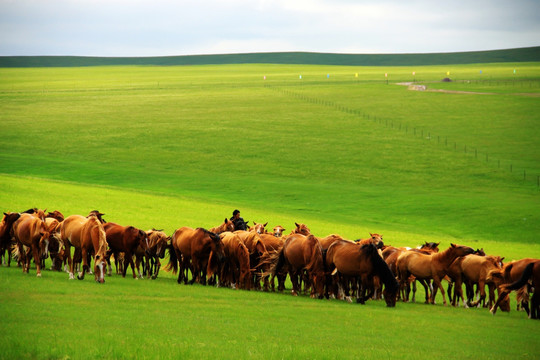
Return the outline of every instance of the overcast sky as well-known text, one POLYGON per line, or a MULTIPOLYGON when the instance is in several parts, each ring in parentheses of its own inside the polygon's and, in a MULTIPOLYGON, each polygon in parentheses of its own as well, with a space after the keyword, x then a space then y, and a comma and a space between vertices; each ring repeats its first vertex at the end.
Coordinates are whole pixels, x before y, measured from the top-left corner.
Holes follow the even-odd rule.
POLYGON ((300 51, 350 53, 419 53, 487 50, 534 46, 540 46, 540 0, 369 0, 122 0, 0 0, 0 55, 73 55, 96 56, 152 56, 285 51, 300 51))

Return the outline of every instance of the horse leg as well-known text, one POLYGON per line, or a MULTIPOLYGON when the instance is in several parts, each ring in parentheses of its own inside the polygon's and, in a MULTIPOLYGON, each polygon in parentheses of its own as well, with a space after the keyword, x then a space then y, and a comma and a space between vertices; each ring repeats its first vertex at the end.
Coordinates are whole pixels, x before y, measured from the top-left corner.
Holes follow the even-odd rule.
POLYGON ((433 278, 433 282, 434 286, 433 287, 432 300, 432 304, 435 304, 435 297, 438 289, 440 289, 443 297, 443 303, 446 307, 447 305, 446 296, 440 280, 437 276, 434 276, 433 278))
POLYGON ((292 293, 293 296, 298 296, 299 287, 299 283, 298 279, 299 277, 297 273, 292 270, 289 270, 289 275, 293 286, 292 293))
POLYGON ((529 318, 532 319, 538 319, 540 316, 540 290, 536 286, 532 296, 531 303, 530 313, 529 318))
MULTIPOLYGON (((133 254, 130 252, 126 252, 125 255, 128 258, 128 262, 131 267, 134 280, 135 279, 137 279, 135 264, 133 258, 133 254)), ((127 271, 127 266, 126 264, 124 271, 124 276, 127 271)), ((138 268, 137 271, 139 271, 138 268)))
POLYGON ((79 280, 83 280, 85 275, 85 273, 89 267, 88 262, 88 260, 87 251, 85 247, 81 248, 81 254, 83 266, 82 267, 82 273, 79 273, 77 277, 79 280))
MULTIPOLYGON (((37 277, 41 277, 41 259, 39 251, 39 248, 36 246, 32 246, 32 250, 34 261, 36 265, 36 275, 37 277)), ((29 257, 28 262, 28 266, 29 268, 30 259, 29 257)))
POLYGON ((155 280, 158 276, 161 265, 159 258, 156 258, 155 261, 155 265, 154 272, 151 278, 155 280))

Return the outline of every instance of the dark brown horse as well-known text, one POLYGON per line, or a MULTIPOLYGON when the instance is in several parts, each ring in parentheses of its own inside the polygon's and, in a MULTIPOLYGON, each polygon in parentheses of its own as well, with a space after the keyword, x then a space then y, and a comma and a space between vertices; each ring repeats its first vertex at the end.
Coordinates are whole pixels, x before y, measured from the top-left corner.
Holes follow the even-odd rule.
MULTIPOLYGON (((500 306, 502 311, 508 311, 511 309, 507 306, 506 310, 503 306, 504 302, 508 300, 508 294, 512 291, 517 290, 518 295, 522 295, 522 299, 518 299, 518 305, 523 306, 531 318, 531 312, 528 306, 528 286, 525 282, 519 287, 516 286, 522 282, 525 270, 529 265, 540 261, 539 259, 531 258, 525 258, 505 264, 502 270, 492 271, 489 276, 499 281, 499 288, 502 290, 498 299, 494 306, 490 310, 494 315, 500 306)), ((540 289, 540 283, 537 283, 537 289, 540 289)), ((536 300, 540 301, 537 294, 536 300)))
POLYGON ((65 252, 68 262, 70 270, 69 275, 70 280, 74 278, 74 268, 75 262, 71 255, 71 246, 75 247, 75 254, 81 257, 83 264, 82 272, 78 276, 78 280, 83 280, 86 271, 89 271, 89 258, 93 253, 94 257, 94 275, 97 282, 104 283, 104 278, 106 267, 106 259, 107 246, 106 235, 102 224, 97 216, 91 214, 87 217, 75 215, 68 216, 65 220, 61 222, 57 228, 55 236, 59 237, 63 242, 65 246, 65 252))
POLYGON ((363 304, 372 294, 366 294, 366 291, 372 289, 374 277, 378 277, 384 285, 383 295, 388 307, 395 307, 399 287, 395 277, 386 263, 379 254, 375 245, 371 243, 361 245, 345 240, 340 240, 333 243, 328 249, 326 256, 326 264, 329 273, 335 272, 345 281, 349 278, 359 278, 362 286, 362 292, 358 291, 357 301, 363 304))
POLYGON ((2 257, 2 265, 6 264, 5 255, 7 250, 7 265, 9 268, 11 261, 12 240, 11 231, 14 222, 20 218, 21 214, 13 212, 7 213, 4 212, 3 220, 0 223, 0 257, 2 257))
MULTIPOLYGON (((133 256, 138 246, 146 248, 148 243, 147 233, 132 226, 124 226, 110 222, 103 225, 106 235, 107 242, 111 250, 115 255, 121 252, 125 252, 124 264, 122 276, 125 277, 129 263, 132 269, 133 278, 137 278, 133 256)), ((142 276, 139 272, 138 276, 142 278, 142 276)))
MULTIPOLYGON (((444 306, 447 304, 444 290, 440 281, 446 276, 447 270, 455 259, 458 257, 474 253, 474 249, 466 246, 452 244, 449 248, 442 252, 429 255, 411 251, 401 254, 397 260, 397 270, 401 288, 403 289, 408 286, 409 278, 412 274, 417 279, 428 280, 432 279, 435 285, 431 297, 430 301, 433 305, 438 288, 442 293, 444 306)), ((404 301, 406 301, 407 296, 403 296, 404 301)))
POLYGON ((321 299, 324 297, 325 273, 325 267, 323 259, 322 248, 317 238, 312 235, 307 236, 300 234, 295 234, 287 237, 283 247, 280 251, 273 256, 274 264, 271 269, 272 276, 276 276, 281 270, 286 265, 293 286, 292 293, 296 297, 300 291, 299 280, 303 275, 306 270, 309 281, 313 286, 311 293, 311 297, 317 297, 321 299))
POLYGON ((31 260, 31 256, 26 256, 26 252, 24 250, 24 246, 29 248, 33 256, 37 271, 37 276, 41 278, 41 272, 42 258, 48 257, 48 248, 50 240, 50 233, 45 223, 42 219, 35 216, 32 214, 24 213, 13 223, 12 230, 13 236, 15 239, 21 255, 25 261, 23 263, 23 272, 28 273, 31 260))
POLYGON ((172 270, 175 275, 178 270, 178 284, 183 281, 186 285, 188 281, 188 270, 191 270, 192 276, 191 285, 196 281, 206 285, 206 273, 210 252, 213 252, 215 258, 220 264, 224 258, 223 243, 217 234, 202 228, 193 229, 188 227, 183 227, 175 231, 172 238, 169 264, 167 266, 167 271, 172 270), (180 269, 177 268, 180 261, 180 269))

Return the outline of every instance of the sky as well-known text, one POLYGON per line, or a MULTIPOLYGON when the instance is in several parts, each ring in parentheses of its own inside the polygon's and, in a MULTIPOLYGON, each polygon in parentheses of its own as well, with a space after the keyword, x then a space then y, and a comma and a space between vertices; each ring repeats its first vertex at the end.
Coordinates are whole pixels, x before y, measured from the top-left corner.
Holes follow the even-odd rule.
POLYGON ((17 55, 138 56, 154 56, 296 51, 375 54, 453 52, 503 49, 534 46, 540 46, 540 0, 370 0, 95 0, 0 0, 0 56, 17 55))

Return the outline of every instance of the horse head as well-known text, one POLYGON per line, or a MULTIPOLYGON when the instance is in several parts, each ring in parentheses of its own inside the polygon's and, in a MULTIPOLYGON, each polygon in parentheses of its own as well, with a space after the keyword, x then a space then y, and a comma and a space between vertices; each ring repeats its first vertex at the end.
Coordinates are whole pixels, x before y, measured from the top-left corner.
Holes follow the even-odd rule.
POLYGON ((253 222, 254 224, 254 226, 252 227, 250 227, 250 231, 256 231, 259 235, 264 233, 266 232, 265 228, 268 223, 267 221, 265 224, 253 222))
POLYGON ((39 236, 40 234, 39 247, 39 251, 41 255, 41 258, 44 259, 48 258, 49 254, 49 246, 51 234, 50 231, 45 222, 41 221, 40 220, 39 236))
POLYGON ((208 231, 208 233, 210 240, 210 246, 211 250, 216 256, 219 263, 223 263, 225 259, 224 246, 222 241, 219 235, 208 231))
POLYGON ((286 230, 281 226, 279 225, 273 228, 273 235, 276 237, 281 237, 283 233, 286 230))
POLYGON ((98 219, 100 223, 104 224, 107 222, 102 218, 105 214, 100 212, 97 210, 92 210, 87 217, 94 216, 98 219))
POLYGON ((462 256, 463 256, 475 253, 475 250, 470 247, 466 246, 453 244, 451 242, 451 245, 450 250, 451 248, 457 257, 462 256))
POLYGON ((295 222, 296 227, 293 233, 301 234, 307 236, 311 233, 309 228, 304 224, 299 224, 295 222))

